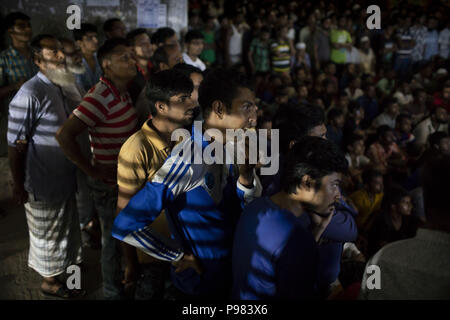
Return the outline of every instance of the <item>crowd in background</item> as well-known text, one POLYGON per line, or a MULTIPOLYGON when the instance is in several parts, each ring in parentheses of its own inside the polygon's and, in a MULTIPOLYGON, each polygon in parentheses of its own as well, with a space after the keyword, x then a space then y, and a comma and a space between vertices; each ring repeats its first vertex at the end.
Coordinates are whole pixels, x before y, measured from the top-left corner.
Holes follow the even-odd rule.
MULTIPOLYGON (((340 198, 336 208, 344 221, 334 223, 336 230, 326 230, 319 243, 320 269, 316 285, 319 297, 333 299, 354 299, 358 296, 367 261, 389 243, 415 237, 419 226, 428 223, 421 173, 427 163, 450 156, 449 116, 450 104, 449 49, 450 43, 449 6, 429 1, 426 6, 416 6, 403 2, 391 6, 388 1, 381 8, 381 29, 368 30, 366 5, 356 1, 335 2, 319 1, 189 1, 189 25, 178 35, 171 28, 126 30, 125 24, 117 18, 106 20, 101 31, 87 22, 73 32, 73 39, 42 35, 33 38, 29 17, 21 12, 12 14, 5 18, 5 28, 11 39, 11 45, 0 54, 0 106, 1 156, 9 155, 14 183, 14 198, 25 205, 30 232, 30 250, 29 265, 44 277, 42 290, 67 298, 81 294, 62 289, 52 270, 70 261, 81 263, 81 244, 77 244, 79 235, 70 228, 78 225, 78 218, 71 218, 45 230, 55 235, 67 229, 66 242, 57 248, 70 252, 64 257, 50 263, 40 257, 50 254, 40 240, 39 225, 44 220, 39 214, 59 216, 63 212, 78 212, 83 245, 102 249, 102 270, 105 298, 122 298, 122 290, 138 298, 161 298, 156 283, 161 287, 168 276, 168 269, 139 253, 121 274, 119 249, 111 235, 114 218, 139 189, 132 179, 140 169, 127 170, 124 164, 133 162, 135 149, 127 139, 139 128, 152 118, 158 123, 158 112, 148 106, 154 102, 146 89, 149 83, 172 92, 192 91, 189 119, 206 119, 196 108, 202 104, 201 82, 215 71, 245 74, 253 89, 258 129, 279 129, 280 158, 289 153, 293 143, 305 136, 318 136, 332 142, 345 157, 348 169, 340 184, 340 198), (38 147, 28 152, 26 159, 20 157, 22 145, 29 143, 30 133, 38 147), (65 106, 62 115, 48 110, 55 100, 65 106), (38 130, 30 125, 36 117, 48 120, 38 130), (192 88, 182 90, 184 78, 176 74, 183 74, 190 79, 192 88), (92 156, 103 166, 95 167, 85 160, 92 156), (158 265, 142 271, 137 268, 138 263, 158 265), (127 48, 115 61, 111 56, 123 46, 127 48), (148 277, 148 287, 140 284, 137 276, 148 277), (47 178, 50 170, 59 177, 57 183, 47 178), (59 197, 60 206, 55 210, 51 200, 59 197), (107 41, 101 46, 98 40, 102 31, 107 41), (40 70, 45 76, 39 83, 35 75, 40 70), (51 89, 44 87, 48 81, 57 85, 51 89), (76 198, 62 197, 75 191, 76 198), (179 70, 168 78, 167 70, 179 70), (67 72, 57 70, 63 63, 67 72), (67 209, 71 200, 77 205, 67 209), (51 140, 45 132, 53 132, 51 140)), ((287 179, 260 176, 263 196, 271 196, 282 188, 287 179)), ((155 149, 161 165, 169 152, 155 149)), ((253 298, 262 296, 238 294, 233 297, 253 298)), ((441 173, 448 178, 448 165, 441 173)))

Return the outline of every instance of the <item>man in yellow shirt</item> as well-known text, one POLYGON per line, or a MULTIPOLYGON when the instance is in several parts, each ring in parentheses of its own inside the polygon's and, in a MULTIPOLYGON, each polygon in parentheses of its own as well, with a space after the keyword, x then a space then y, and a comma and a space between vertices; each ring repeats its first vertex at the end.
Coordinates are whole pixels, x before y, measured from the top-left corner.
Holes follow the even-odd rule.
POLYGON ((374 212, 379 211, 383 197, 383 177, 380 171, 371 169, 364 172, 362 177, 364 184, 364 188, 353 193, 349 197, 358 211, 358 215, 356 217, 356 221, 360 234, 364 235, 365 231, 369 229, 373 220, 374 212))
MULTIPOLYGON (((194 117, 194 110, 196 103, 190 98, 193 90, 193 83, 187 75, 175 70, 164 70, 153 75, 145 89, 152 118, 146 121, 140 130, 130 137, 123 145, 120 151, 118 162, 118 180, 119 192, 117 208, 117 214, 127 205, 129 201, 154 175, 161 167, 173 148, 174 144, 171 140, 171 135, 174 130, 182 127, 191 125, 194 117)), ((160 261, 124 243, 123 247, 126 260, 125 276, 123 281, 126 291, 133 289, 138 275, 140 275, 135 292, 135 299, 162 299, 164 295, 165 280, 169 278, 169 263, 160 261)), ((163 214, 151 224, 156 236, 169 238, 170 234, 164 213, 163 214)))

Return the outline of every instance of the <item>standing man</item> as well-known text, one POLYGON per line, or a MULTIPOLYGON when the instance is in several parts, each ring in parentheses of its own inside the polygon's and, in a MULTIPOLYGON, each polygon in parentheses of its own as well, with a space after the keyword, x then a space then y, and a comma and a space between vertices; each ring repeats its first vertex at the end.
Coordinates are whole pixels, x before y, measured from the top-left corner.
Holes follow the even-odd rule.
MULTIPOLYGON (((151 180, 129 202, 114 221, 113 236, 144 251, 158 259, 172 262, 172 278, 178 296, 213 297, 225 298, 229 296, 231 281, 231 251, 234 228, 243 206, 261 194, 261 187, 258 179, 254 175, 254 167, 245 164, 238 166, 217 163, 207 164, 203 161, 196 165, 185 150, 198 149, 202 152, 211 144, 211 133, 217 139, 225 136, 226 129, 237 129, 250 128, 256 125, 257 115, 254 94, 240 75, 229 70, 217 69, 210 72, 200 85, 199 100, 204 116, 203 130, 215 129, 203 132, 195 124, 192 128, 193 136, 186 138, 167 159, 151 180), (158 217, 164 208, 172 236, 170 241, 152 233, 148 226, 158 217), (179 154, 182 149, 184 154, 179 154)), ((194 111, 190 109, 178 123, 186 122, 194 118, 194 111)), ((215 142, 216 148, 223 148, 224 139, 220 142, 215 142)))
POLYGON ((99 80, 102 75, 102 71, 99 63, 97 58, 98 40, 97 33, 97 29, 94 25, 86 23, 82 23, 80 29, 76 29, 73 31, 74 39, 77 45, 81 50, 83 57, 83 64, 87 71, 83 74, 77 75, 76 78, 78 85, 86 91, 92 88, 99 80))
POLYGON ((102 233, 102 251, 101 258, 104 296, 107 299, 118 299, 122 297, 122 290, 120 282, 120 258, 117 242, 110 236, 117 203, 117 159, 122 144, 136 131, 137 117, 127 90, 128 83, 136 76, 136 62, 131 48, 125 39, 115 38, 106 41, 99 50, 98 57, 105 75, 84 97, 81 103, 57 133, 57 139, 67 157, 88 175, 88 185, 93 193, 95 208, 99 216, 102 233), (92 160, 84 157, 76 138, 88 128, 91 142, 92 160))
POLYGON ((198 68, 202 71, 206 70, 206 66, 204 63, 199 57, 203 50, 204 46, 204 38, 203 34, 199 31, 195 30, 190 30, 185 36, 186 51, 183 55, 184 62, 188 64, 198 68))
POLYGON ((0 53, 0 157, 6 157, 7 153, 6 133, 8 124, 8 105, 14 95, 19 89, 23 83, 32 77, 37 73, 38 69, 35 65, 32 59, 29 44, 32 35, 32 31, 29 17, 21 12, 14 12, 7 15, 4 21, 6 29, 11 39, 11 45, 5 50, 0 53))
POLYGON ((13 193, 17 202, 24 203, 29 231, 30 244, 28 266, 38 272, 43 278, 41 289, 42 293, 65 298, 70 298, 81 294, 80 290, 70 290, 57 277, 65 272, 68 266, 81 263, 81 237, 75 198, 76 184, 76 168, 66 157, 55 139, 56 130, 64 123, 70 113, 69 107, 60 87, 73 81, 73 77, 66 69, 60 43, 52 35, 39 35, 31 43, 34 61, 39 68, 38 74, 24 84, 10 103, 8 130, 9 159, 14 182, 13 193))
MULTIPOLYGON (((125 208, 132 197, 149 182, 163 165, 174 145, 174 141, 171 141, 171 135, 174 130, 180 128, 184 125, 191 126, 192 118, 185 115, 192 113, 196 106, 190 98, 193 87, 192 82, 188 76, 178 71, 172 70, 166 70, 154 74, 146 87, 146 93, 149 107, 153 118, 146 121, 140 130, 133 135, 125 142, 120 151, 118 161, 118 179, 119 191, 117 207, 117 213, 125 208)), ((158 260, 128 244, 122 243, 126 259, 126 264, 124 285, 132 288, 137 279, 137 283, 135 299, 162 299, 164 295, 165 282, 169 275, 169 263, 158 260)), ((154 222, 153 227, 166 237, 170 235, 164 213, 154 222)))
POLYGON ((257 199, 244 209, 236 229, 233 250, 233 299, 313 299, 317 294, 320 266, 318 244, 322 234, 331 220, 337 203, 341 198, 340 189, 341 173, 347 169, 347 164, 344 156, 338 146, 327 140, 317 137, 303 137, 290 151, 282 175, 282 189, 271 197, 257 199), (308 215, 312 223, 307 229, 299 219, 303 214, 308 215))
POLYGON ((118 18, 113 18, 106 20, 103 25, 103 30, 106 37, 106 39, 117 38, 125 38, 126 36, 126 27, 122 21, 118 18))

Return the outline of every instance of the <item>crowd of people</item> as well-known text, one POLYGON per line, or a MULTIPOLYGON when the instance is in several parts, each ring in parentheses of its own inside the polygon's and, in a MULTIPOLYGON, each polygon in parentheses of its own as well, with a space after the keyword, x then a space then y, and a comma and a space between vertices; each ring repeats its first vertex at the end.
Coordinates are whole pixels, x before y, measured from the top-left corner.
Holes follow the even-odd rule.
POLYGON ((167 27, 151 31, 140 28, 129 30, 118 17, 106 20, 102 30, 85 21, 70 38, 49 34, 32 35, 31 17, 21 11, 7 14, 4 24, 11 44, 0 54, 0 156, 9 156, 14 200, 25 206, 30 242, 28 265, 42 276, 41 293, 62 298, 79 298, 87 293, 82 289, 69 289, 62 278, 68 266, 83 263, 83 246, 101 250, 101 268, 104 299, 339 299, 450 299, 450 208, 446 200, 450 175, 450 138, 449 134, 450 90, 449 63, 450 29, 444 5, 432 2, 417 7, 404 3, 382 7, 381 29, 368 30, 366 7, 353 0, 340 4, 323 1, 249 1, 189 1, 189 26, 179 34, 167 27), (172 151, 198 148, 208 153, 217 139, 211 132, 225 133, 229 129, 266 129, 280 151, 269 150, 279 161, 279 171, 273 175, 261 174, 265 164, 193 163, 186 154, 172 151), (366 265, 379 265, 384 285, 376 290, 368 289, 366 265), (172 132, 185 127, 193 136, 173 142, 172 132), (194 121, 202 121, 201 141, 196 140, 194 121), (106 41, 100 44, 101 30, 106 41))

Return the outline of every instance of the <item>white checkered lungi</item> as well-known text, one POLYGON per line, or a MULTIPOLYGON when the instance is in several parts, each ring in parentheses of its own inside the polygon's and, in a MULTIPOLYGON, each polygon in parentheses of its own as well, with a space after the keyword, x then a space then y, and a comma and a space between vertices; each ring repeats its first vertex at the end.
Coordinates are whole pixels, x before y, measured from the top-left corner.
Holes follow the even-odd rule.
POLYGON ((34 201, 33 197, 30 193, 28 202, 24 205, 25 207, 27 222, 29 231, 30 245, 28 260, 28 266, 44 277, 53 277, 66 272, 67 267, 73 264, 77 264, 82 262, 82 251, 80 226, 75 197, 74 196, 62 203, 56 204, 51 204, 39 201, 34 201))

